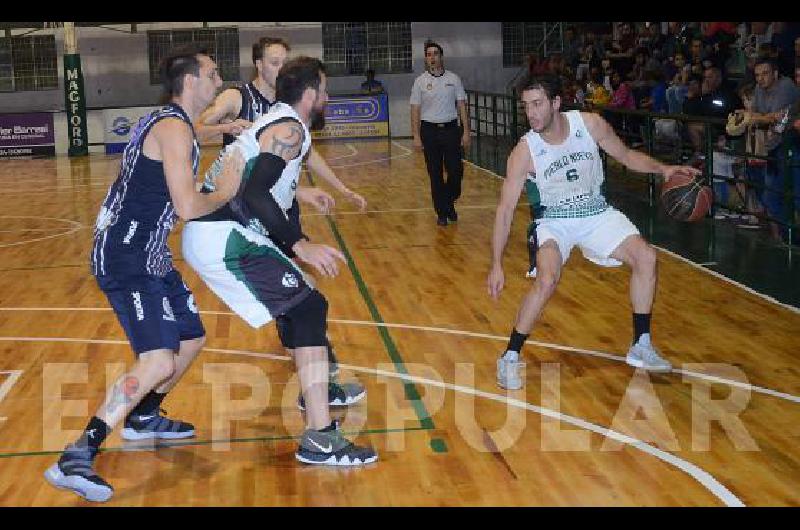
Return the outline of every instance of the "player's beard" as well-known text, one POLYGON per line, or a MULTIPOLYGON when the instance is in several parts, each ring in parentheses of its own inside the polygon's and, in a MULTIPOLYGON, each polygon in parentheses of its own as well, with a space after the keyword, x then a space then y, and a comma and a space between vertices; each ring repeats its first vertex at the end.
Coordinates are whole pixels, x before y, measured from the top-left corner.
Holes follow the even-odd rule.
POLYGON ((323 107, 320 109, 312 109, 310 124, 309 129, 313 131, 318 131, 323 129, 325 125, 325 108, 323 107))

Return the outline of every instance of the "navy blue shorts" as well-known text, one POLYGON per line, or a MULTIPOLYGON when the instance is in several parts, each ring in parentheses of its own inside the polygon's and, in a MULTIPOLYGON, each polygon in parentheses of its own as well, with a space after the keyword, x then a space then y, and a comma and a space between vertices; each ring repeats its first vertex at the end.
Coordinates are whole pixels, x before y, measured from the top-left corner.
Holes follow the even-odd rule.
POLYGON ((148 275, 105 275, 96 277, 98 284, 107 297, 128 338, 134 352, 137 356, 144 352, 159 349, 170 349, 178 353, 181 341, 195 339, 206 334, 191 292, 186 286, 177 270, 173 270, 163 277, 148 275))

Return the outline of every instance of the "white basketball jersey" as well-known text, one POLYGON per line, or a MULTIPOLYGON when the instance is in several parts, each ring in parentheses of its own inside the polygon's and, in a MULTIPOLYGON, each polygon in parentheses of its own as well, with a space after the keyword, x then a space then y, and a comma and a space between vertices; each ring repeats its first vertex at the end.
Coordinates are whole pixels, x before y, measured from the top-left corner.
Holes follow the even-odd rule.
POLYGON ((237 149, 241 151, 246 164, 243 178, 248 178, 256 157, 260 154, 260 148, 257 138, 258 133, 275 121, 285 118, 291 118, 300 123, 303 129, 304 137, 302 147, 298 156, 288 162, 277 182, 269 191, 285 214, 291 207, 294 199, 303 161, 311 145, 311 134, 306 126, 292 107, 279 101, 269 111, 256 120, 252 126, 240 134, 235 141, 227 146, 220 154, 206 174, 205 186, 211 190, 215 189, 213 183, 221 168, 221 161, 230 149, 237 149))
POLYGON ((525 136, 536 169, 533 180, 538 190, 541 204, 544 208, 541 217, 585 217, 598 214, 606 210, 608 205, 600 189, 605 178, 597 144, 589 133, 579 111, 564 112, 569 124, 569 133, 565 141, 559 145, 553 145, 544 141, 539 134, 531 130, 525 136))

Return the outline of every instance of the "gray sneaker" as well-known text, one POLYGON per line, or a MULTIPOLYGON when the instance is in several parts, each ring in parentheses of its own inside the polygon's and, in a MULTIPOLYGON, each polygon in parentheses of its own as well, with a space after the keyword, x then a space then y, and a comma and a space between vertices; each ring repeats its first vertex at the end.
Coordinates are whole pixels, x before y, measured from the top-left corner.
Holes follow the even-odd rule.
POLYGON ((497 384, 502 388, 509 390, 517 390, 523 387, 523 383, 521 373, 525 366, 524 362, 506 360, 502 357, 497 360, 497 384))
MULTIPOLYGON (((329 382, 328 389, 328 402, 329 406, 336 407, 348 406, 357 403, 366 396, 366 388, 360 383, 343 383, 329 382)), ((305 402, 302 393, 298 398, 298 406, 301 410, 305 410, 305 402)))
POLYGON ((98 502, 105 502, 111 498, 114 490, 111 486, 95 472, 92 466, 97 451, 88 447, 82 447, 71 445, 66 447, 59 461, 48 468, 44 474, 47 481, 55 487, 72 491, 89 501, 98 502))
POLYGON ((308 464, 343 466, 358 466, 375 462, 378 458, 377 454, 372 448, 357 446, 343 437, 337 422, 335 430, 323 432, 311 429, 306 430, 301 437, 300 444, 296 452, 296 460, 308 464))
POLYGON ((627 364, 650 371, 657 372, 669 372, 673 369, 669 361, 660 356, 651 344, 649 334, 644 334, 639 338, 638 342, 631 347, 626 357, 627 364))

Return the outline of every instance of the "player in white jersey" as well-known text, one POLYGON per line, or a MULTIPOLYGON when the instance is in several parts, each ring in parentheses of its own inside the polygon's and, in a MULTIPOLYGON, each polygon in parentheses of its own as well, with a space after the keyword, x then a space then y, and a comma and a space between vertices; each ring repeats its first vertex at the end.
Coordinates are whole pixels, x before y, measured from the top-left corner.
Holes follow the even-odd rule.
POLYGON ((492 240, 492 264, 488 279, 488 293, 497 300, 504 286, 502 259, 518 199, 527 178, 532 175, 535 187, 529 185, 529 198, 538 193, 540 215, 535 228, 538 247, 536 254, 536 278, 532 287, 523 299, 507 348, 497 363, 498 385, 508 389, 522 388, 520 353, 523 344, 556 288, 562 268, 574 246, 578 245, 586 258, 602 266, 628 265, 632 270, 630 292, 633 312, 634 338, 626 359, 629 365, 653 371, 670 372, 671 364, 652 347, 650 337, 650 319, 657 278, 655 249, 645 241, 625 215, 608 205, 602 191, 604 176, 598 146, 632 171, 661 174, 666 180, 678 173, 698 174, 699 170, 690 167, 666 165, 646 155, 626 147, 609 124, 599 115, 577 111, 561 112, 560 81, 556 76, 527 76, 520 85, 521 97, 531 128, 508 157, 507 172, 496 214, 492 240))
MULTIPOLYGON (((230 145, 238 135, 249 129, 256 120, 274 106, 276 101, 276 81, 279 70, 286 61, 291 48, 289 43, 281 38, 263 37, 253 44, 252 57, 256 73, 255 78, 244 87, 230 88, 221 92, 210 107, 202 113, 195 125, 200 142, 222 137, 224 146, 230 145)), ((307 156, 307 167, 314 175, 319 177, 363 211, 367 203, 364 197, 348 188, 338 177, 322 156, 312 146, 307 156)), ((327 344, 332 378, 338 373, 338 364, 333 347, 329 340, 327 344)), ((300 226, 300 206, 296 201, 288 211, 290 221, 300 226)))
POLYGON ((221 299, 250 325, 259 328, 275 319, 281 342, 293 356, 297 367, 308 421, 295 457, 303 463, 335 465, 363 465, 377 460, 377 454, 371 448, 355 446, 344 438, 329 413, 329 379, 326 332, 328 303, 290 257, 313 266, 321 275, 332 277, 338 274, 337 260, 345 261, 341 252, 329 246, 308 242, 297 224, 291 222, 288 212, 294 202, 303 158, 311 148, 310 123, 323 112, 327 99, 326 78, 323 65, 318 59, 299 57, 286 63, 280 70, 276 84, 277 104, 231 144, 209 170, 204 185, 209 191, 214 189, 218 162, 233 152, 240 152, 246 161, 240 193, 221 209, 187 223, 183 231, 182 250, 186 261, 221 299))

